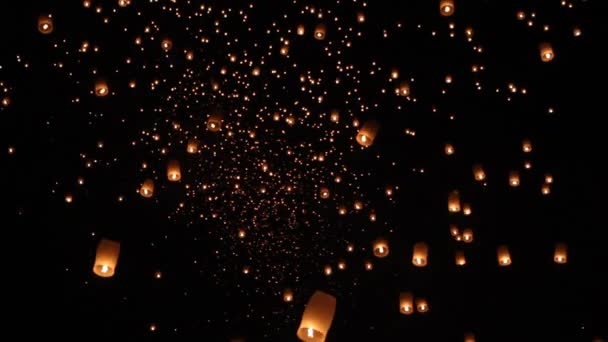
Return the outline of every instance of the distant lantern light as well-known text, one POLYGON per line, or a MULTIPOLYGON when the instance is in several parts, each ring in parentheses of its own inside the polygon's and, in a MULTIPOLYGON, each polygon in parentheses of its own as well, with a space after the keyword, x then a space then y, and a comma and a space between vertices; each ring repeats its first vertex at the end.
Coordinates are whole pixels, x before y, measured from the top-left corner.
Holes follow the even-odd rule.
POLYGON ((280 49, 280 54, 284 56, 286 56, 289 52, 289 45, 283 45, 280 49))
POLYGON ((578 37, 582 35, 582 31, 579 27, 575 27, 573 30, 573 35, 574 37, 578 37))
POLYGON ((413 294, 410 292, 401 292, 399 298, 399 310, 402 314, 409 315, 413 314, 414 312, 414 303, 413 294))
POLYGON ((530 140, 528 139, 524 139, 522 142, 522 148, 523 152, 528 153, 532 152, 532 144, 530 140))
POLYGON ((365 22, 365 16, 364 12, 358 12, 357 16, 357 20, 360 24, 361 23, 365 22))
POLYGON ((395 68, 391 70, 391 79, 395 79, 399 78, 399 70, 395 68))
POLYGON ((153 196, 154 192, 154 181, 151 179, 146 179, 143 183, 141 187, 139 192, 142 197, 146 198, 150 198, 153 196))
POLYGON ((541 193, 544 195, 549 195, 551 191, 550 184, 543 184, 541 187, 541 193))
POLYGON ((181 171, 179 162, 176 160, 170 160, 167 165, 167 177, 169 181, 176 182, 180 180, 181 180, 181 171))
POLYGON ((420 267, 424 267, 427 265, 428 261, 428 247, 426 243, 422 242, 419 242, 414 245, 413 250, 412 262, 415 266, 420 267))
POLYGON ((341 270, 345 270, 346 268, 346 262, 343 260, 339 260, 337 264, 338 269, 341 270))
POLYGON ((122 8, 129 6, 131 4, 131 0, 118 0, 118 3, 119 7, 124 7, 122 8))
POLYGON ((6 107, 10 105, 11 99, 10 101, 10 97, 6 96, 8 97, 3 97, 1 102, 2 104, 2 106, 6 107))
POLYGON ((387 186, 385 189, 385 195, 389 197, 391 197, 393 194, 393 188, 391 186, 387 186))
POLYGON ((298 25, 296 30, 297 34, 297 35, 302 36, 305 34, 305 29, 304 25, 298 25))
POLYGON ((467 265, 466 264, 466 258, 463 250, 457 250, 455 253, 455 261, 456 265, 461 266, 467 265))
POLYGON ((466 203, 464 203, 462 207, 463 213, 464 216, 468 216, 471 215, 472 211, 470 204, 466 203))
POLYGON ((404 96, 406 97, 410 95, 410 87, 409 83, 404 81, 400 84, 398 89, 397 90, 397 94, 400 96, 404 96))
POLYGON ((283 292, 283 301, 287 303, 292 302, 293 300, 294 295, 292 290, 288 288, 285 288, 283 292))
POLYGON ((354 245, 351 243, 350 242, 347 246, 347 252, 352 253, 354 250, 354 245))
POLYGON ((518 20, 525 20, 526 16, 525 12, 523 11, 518 11, 516 15, 518 20))
POLYGON ((455 225, 450 225, 450 235, 454 237, 456 237, 460 235, 459 230, 457 226, 455 225))
POLYGON ((168 38, 166 38, 161 41, 161 48, 166 52, 170 51, 172 49, 173 45, 172 40, 168 38))
POLYGON ((343 216, 347 214, 347 210, 345 206, 340 206, 338 209, 338 211, 339 215, 343 216))
POLYGON ((359 144, 364 147, 368 147, 372 145, 376 137, 379 127, 378 121, 373 120, 369 120, 360 128, 357 134, 356 139, 359 144))
POLYGON ((326 28, 324 24, 319 24, 315 27, 314 34, 314 38, 318 40, 324 40, 326 36, 326 28))
POLYGON ((53 32, 54 28, 53 20, 51 16, 52 15, 43 15, 38 17, 38 29, 40 33, 45 34, 49 34, 53 32))
POLYGON ((545 183, 548 184, 552 184, 554 179, 553 180, 553 176, 551 174, 547 173, 546 175, 545 173, 545 183))
POLYGON ((238 236, 240 239, 244 239, 246 237, 246 233, 245 229, 241 228, 238 231, 238 236))
POLYGON ((453 190, 455 191, 450 192, 448 196, 448 211, 452 213, 456 213, 461 211, 460 196, 458 190, 453 190))
POLYGON ((388 242, 384 239, 377 239, 373 244, 373 255, 379 258, 383 258, 389 255, 389 247, 388 242))
POLYGON ((103 97, 109 94, 109 88, 107 84, 104 80, 98 80, 95 84, 95 95, 99 97, 103 97))
POLYGON ((498 264, 501 266, 507 266, 511 265, 512 262, 508 247, 504 245, 502 245, 497 248, 497 252, 498 264))
POLYGON ((213 112, 209 117, 207 121, 207 130, 211 131, 212 132, 217 132, 221 129, 222 125, 223 116, 221 113, 217 112, 213 112))
POLYGON ((366 271, 371 271, 373 268, 373 263, 370 261, 365 261, 364 266, 366 271))
POLYGON ((186 51, 185 54, 186 58, 188 61, 192 61, 194 58, 194 53, 191 51, 186 51))
POLYGON ((330 276, 333 272, 332 267, 329 265, 325 265, 324 268, 324 273, 326 276, 330 276))
POLYGON ((558 243, 555 245, 554 258, 554 262, 558 264, 566 264, 567 262, 567 245, 564 243, 558 243))
POLYGON ((73 196, 70 194, 66 194, 64 197, 65 202, 69 204, 73 202, 73 196))
POLYGON ((115 274, 118 259, 120 250, 120 244, 119 242, 107 239, 101 239, 97 246, 95 262, 94 263, 93 272, 97 275, 104 278, 111 277, 115 274))
POLYGON ((524 169, 528 170, 532 168, 532 163, 530 161, 526 160, 525 162, 524 160, 524 169))
POLYGON ((156 271, 154 274, 154 278, 157 279, 161 279, 162 277, 162 272, 160 271, 156 271))
POLYGON ((442 16, 450 16, 454 14, 455 8, 454 1, 452 0, 441 0, 440 3, 440 12, 442 16))
POLYGON ((377 217, 375 213, 376 212, 372 212, 369 214, 369 218, 370 222, 376 222, 377 217))
POLYGON ((320 190, 319 194, 322 199, 328 199, 330 196, 330 190, 326 187, 322 187, 320 190))
POLYGON ((479 164, 475 164, 473 167, 473 171, 474 177, 476 181, 484 181, 486 177, 485 171, 484 171, 482 166, 479 164))
POLYGON ((449 155, 453 155, 455 153, 455 149, 453 145, 449 143, 446 143, 444 149, 445 154, 449 156, 449 155))
POLYGON ((425 313, 429 311, 429 306, 427 300, 424 298, 416 298, 415 302, 416 304, 416 308, 419 313, 425 313))
POLYGON ((336 299, 335 297, 321 291, 316 291, 309 300, 302 315, 300 325, 297 331, 297 336, 301 341, 314 342, 323 342, 325 341, 334 317, 336 306, 336 299))
POLYGON ((453 79, 451 75, 446 75, 445 79, 445 83, 450 84, 452 83, 453 79))
POLYGON ((187 144, 187 152, 191 154, 194 154, 198 152, 198 141, 194 139, 190 139, 187 144))
POLYGON ((473 241, 474 237, 473 232, 474 231, 470 228, 467 228, 463 230, 462 237, 463 242, 468 243, 474 242, 473 241))
POLYGON ((464 342, 473 342, 477 341, 475 339, 475 335, 472 333, 466 333, 464 338, 464 342))
POLYGON ((509 175, 509 183, 511 187, 518 187, 520 184, 520 179, 519 172, 515 171, 511 171, 509 175))
POLYGON ((357 210, 358 211, 363 209, 363 203, 360 201, 355 201, 353 206, 355 210, 357 210))
POLYGON ((250 267, 248 266, 244 266, 242 269, 243 274, 247 275, 248 274, 250 273, 250 267))
POLYGON ((544 62, 549 62, 553 60, 555 56, 554 53, 552 46, 548 43, 541 43, 539 47, 541 60, 544 62))
POLYGON ((340 122, 339 121, 340 115, 339 117, 339 112, 334 110, 334 111, 331 112, 330 117, 331 122, 336 123, 340 122))

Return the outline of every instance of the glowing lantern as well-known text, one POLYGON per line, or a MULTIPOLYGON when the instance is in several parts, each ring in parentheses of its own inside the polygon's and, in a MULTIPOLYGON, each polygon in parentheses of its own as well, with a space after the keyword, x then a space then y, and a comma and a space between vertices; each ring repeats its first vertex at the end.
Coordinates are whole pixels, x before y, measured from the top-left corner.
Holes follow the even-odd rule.
POLYGON ((376 214, 373 212, 372 211, 369 215, 369 219, 371 222, 375 222, 377 218, 376 214))
POLYGON ((330 276, 332 273, 333 272, 331 266, 329 265, 325 265, 324 270, 324 272, 326 276, 330 276))
POLYGON ((465 243, 471 243, 473 240, 473 232, 471 228, 467 228, 463 230, 462 239, 465 243))
POLYGON ((471 215, 472 211, 470 204, 466 203, 464 203, 462 208, 463 212, 463 215, 467 216, 471 215))
POLYGON ((554 183, 553 182, 553 176, 551 174, 547 173, 546 175, 545 173, 545 183, 550 184, 554 183))
POLYGON ((541 43, 539 47, 541 60, 544 62, 549 62, 553 60, 554 58, 554 52, 551 45, 548 43, 541 43))
POLYGON ((448 208, 449 212, 453 213, 460 212, 461 209, 459 192, 455 190, 455 191, 450 192, 448 196, 448 208))
POLYGON ((339 121, 339 113, 336 111, 332 111, 330 115, 330 118, 331 122, 338 123, 339 121))
POLYGON ((4 107, 5 107, 9 106, 11 101, 9 97, 3 97, 1 102, 4 107))
POLYGON ((413 313, 414 311, 414 305, 413 294, 410 292, 402 292, 401 294, 400 292, 399 303, 399 309, 402 314, 409 315, 413 313))
POLYGON ((347 246, 347 252, 352 253, 354 250, 354 245, 350 243, 347 246))
POLYGON ((185 51, 185 55, 187 60, 190 61, 192 61, 194 58, 194 53, 191 51, 185 51))
POLYGON ((524 161, 524 168, 527 169, 531 169, 532 167, 532 165, 530 161, 524 161))
POLYGON ((464 338, 464 342, 475 342, 475 335, 472 333, 466 333, 464 338))
POLYGON ((161 48, 166 52, 167 52, 172 49, 173 44, 171 40, 172 39, 166 38, 161 41, 161 48))
POLYGON ((532 150, 532 144, 530 140, 528 139, 524 139, 522 142, 522 148, 523 152, 528 153, 530 153, 532 150))
POLYGON ((416 308, 419 313, 425 313, 429 311, 429 306, 425 298, 416 298, 416 308))
POLYGON ((167 177, 169 181, 175 182, 180 180, 181 178, 181 171, 179 162, 175 160, 172 160, 168 162, 167 169, 167 177))
POLYGON ((242 239, 246 237, 246 231, 242 228, 241 227, 238 231, 238 236, 241 240, 242 239))
POLYGON ((339 260, 337 264, 339 270, 345 270, 346 268, 346 262, 343 260, 339 260))
POLYGON ((554 262, 558 264, 563 264, 567 263, 567 245, 564 243, 557 243, 555 247, 554 258, 554 262))
POLYGON ((457 226, 455 225, 450 225, 450 232, 451 236, 455 237, 459 236, 459 230, 457 226))
POLYGON ((391 197, 393 194, 393 188, 391 186, 387 186, 385 189, 385 192, 386 196, 391 197))
POLYGON ((420 267, 425 267, 427 264, 428 248, 427 244, 423 242, 419 242, 419 243, 414 244, 412 261, 415 266, 420 267))
POLYGON ((131 1, 129 0, 118 0, 118 5, 121 7, 128 7, 126 6, 130 5, 131 1))
POLYGON ((467 265, 466 264, 466 258, 464 252, 465 251, 459 250, 455 252, 455 261, 456 265, 461 266, 467 265))
POLYGON ((444 150, 446 155, 453 155, 455 152, 454 146, 451 144, 446 142, 444 150))
POLYGON ((442 16, 449 16, 453 15, 455 9, 454 2, 453 0, 440 0, 440 12, 442 16))
POLYGON ((223 116, 222 114, 218 112, 213 112, 209 117, 207 121, 207 129, 212 132, 216 132, 220 130, 222 125, 223 116))
POLYGON ((398 69, 392 69, 391 74, 391 78, 393 79, 397 79, 399 77, 399 73, 398 69))
POLYGON ((283 291, 283 301, 286 302, 292 302, 293 300, 293 291, 290 289, 288 288, 283 291))
POLYGON ((242 270, 243 274, 245 274, 246 275, 250 273, 250 267, 248 266, 244 266, 242 270))
POLYGON ((497 248, 497 252, 498 262, 500 266, 507 266, 511 265, 511 259, 509 251, 507 246, 502 245, 497 248))
POLYGON ((73 196, 70 194, 66 194, 64 197, 65 202, 68 203, 72 203, 73 201, 73 196))
POLYGON ((389 252, 389 248, 388 243, 386 240, 382 239, 377 239, 373 244, 373 253, 375 257, 382 258, 388 256, 389 252))
POLYGON ((474 177, 476 181, 481 181, 485 180, 486 176, 486 175, 481 165, 479 164, 477 164, 473 166, 473 171, 474 177))
POLYGON ((581 36, 582 32, 582 30, 580 28, 576 27, 574 28, 573 29, 573 34, 576 38, 577 37, 581 36))
POLYGON ((150 198, 153 196, 154 190, 154 183, 152 179, 146 179, 142 185, 139 191, 141 196, 145 198, 150 198))
POLYGON ((402 82, 397 90, 397 94, 401 96, 409 96, 410 94, 410 88, 409 83, 405 82, 402 82))
POLYGON ((119 242, 106 239, 101 239, 97 247, 96 256, 93 271, 96 275, 100 276, 105 278, 113 276, 115 272, 120 250, 120 244, 119 242))
POLYGON ((321 24, 320 24, 316 26, 314 32, 314 38, 318 40, 324 40, 326 36, 326 29, 325 25, 321 24))
POLYGON ((191 154, 194 154, 198 152, 198 141, 194 139, 190 139, 188 142, 187 147, 187 152, 191 154))
POLYGON ((515 171, 511 171, 509 177, 509 183, 511 187, 517 187, 520 185, 520 181, 519 172, 515 171))
POLYGON ((54 28, 53 21, 52 17, 49 15, 43 15, 38 17, 38 29, 40 33, 44 34, 48 34, 52 33, 54 28))
POLYGON ((298 25, 297 28, 297 35, 303 36, 305 33, 305 29, 304 25, 298 25))
POLYGON ((162 272, 160 271, 156 271, 154 274, 155 279, 161 279, 162 277, 162 272))
POLYGON ((355 201, 354 204, 354 209, 357 210, 361 210, 363 207, 363 203, 360 201, 355 201))
POLYGON ((324 187, 323 186, 320 190, 320 197, 323 199, 328 199, 330 196, 330 192, 328 188, 324 187))
POLYGON ((342 216, 347 214, 347 210, 345 206, 340 206, 338 210, 339 215, 341 215, 342 216))
POLYGON ((371 271, 373 268, 373 263, 370 261, 365 261, 365 270, 367 271, 371 271))
POLYGON ((106 82, 102 80, 98 80, 95 84, 95 95, 99 97, 103 97, 109 94, 109 90, 108 86, 106 82))
POLYGON ((363 12, 359 12, 357 15, 357 20, 360 24, 361 23, 365 22, 365 14, 363 12))
POLYGON ((305 308, 300 325, 297 331, 297 336, 301 341, 321 342, 325 341, 335 313, 336 303, 335 297, 320 291, 316 291, 309 300, 305 308))
POLYGON ((541 191, 543 195, 549 195, 551 190, 549 184, 543 184, 541 187, 541 191))
POLYGON ((368 120, 359 130, 356 139, 359 144, 364 147, 370 147, 373 143, 379 128, 379 124, 373 120, 368 120))

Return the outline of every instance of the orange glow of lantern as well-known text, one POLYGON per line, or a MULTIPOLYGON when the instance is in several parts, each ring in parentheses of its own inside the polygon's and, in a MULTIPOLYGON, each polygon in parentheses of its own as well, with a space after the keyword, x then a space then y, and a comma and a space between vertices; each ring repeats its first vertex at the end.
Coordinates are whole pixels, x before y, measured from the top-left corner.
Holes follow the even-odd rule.
POLYGON ((239 229, 238 230, 238 236, 241 240, 242 239, 246 237, 246 233, 245 229, 241 228, 239 229))
POLYGON ((484 171, 482 166, 479 164, 477 164, 473 166, 473 171, 474 177, 476 181, 484 181, 486 177, 486 175, 484 171))
POLYGON ((541 43, 539 47, 540 56, 542 61, 545 62, 549 62, 553 60, 555 56, 554 53, 552 46, 548 43, 541 43))
POLYGON ((350 244, 347 244, 347 252, 351 253, 354 252, 354 245, 352 243, 348 243, 350 244))
POLYGON ((38 17, 38 29, 40 33, 45 34, 49 34, 53 32, 54 28, 53 20, 51 16, 49 15, 43 15, 38 17))
POLYGON ((450 225, 450 235, 454 237, 459 236, 459 230, 457 226, 455 225, 450 225))
POLYGON ((139 192, 142 197, 146 198, 150 198, 153 196, 154 192, 154 181, 151 179, 146 179, 140 188, 139 192))
POLYGON ((376 214, 374 213, 376 212, 372 212, 369 214, 369 218, 370 222, 375 222, 377 218, 376 214))
POLYGON ((330 118, 331 122, 338 123, 339 121, 339 112, 335 111, 332 111, 330 115, 330 118))
POLYGON ((455 149, 453 145, 449 143, 446 143, 444 149, 445 154, 449 156, 449 155, 453 155, 455 153, 455 149))
POLYGON ((187 152, 191 154, 194 154, 198 152, 198 141, 194 139, 190 139, 187 144, 187 152))
POLYGON ((541 187, 541 191, 543 195, 549 195, 551 191, 550 184, 543 184, 541 187))
POLYGON ((213 112, 209 117, 207 121, 207 130, 211 131, 212 132, 216 132, 220 130, 222 126, 223 116, 221 113, 217 112, 213 112))
POLYGON ((463 230, 462 239, 465 243, 469 243, 473 242, 473 231, 471 228, 467 228, 463 230))
POLYGON ((181 180, 181 171, 179 162, 175 160, 170 160, 167 165, 167 177, 169 181, 176 182, 180 180, 181 180))
POLYGON ((509 177, 509 183, 511 187, 517 187, 520 185, 520 181, 519 172, 515 171, 511 171, 509 177))
POLYGON ((464 342, 475 342, 475 335, 472 333, 466 333, 464 338, 464 342))
POLYGON ((424 267, 427 265, 428 261, 427 259, 428 255, 428 247, 426 243, 422 242, 419 242, 414 245, 413 251, 412 262, 416 267, 424 267))
POLYGON ((304 25, 298 25, 296 30, 297 34, 297 35, 302 36, 305 34, 305 29, 304 25))
POLYGON ((107 84, 104 80, 98 80, 95 84, 95 95, 99 97, 103 97, 109 94, 109 88, 107 84))
POLYGON ((385 192, 386 196, 391 197, 393 195, 394 191, 392 187, 391 186, 387 186, 385 189, 385 192))
POLYGON ((335 297, 320 291, 316 291, 309 300, 302 315, 300 325, 297 331, 297 336, 301 341, 314 342, 324 342, 331 326, 334 317, 336 305, 336 301, 335 297))
POLYGON ((161 41, 161 48, 166 52, 170 51, 172 49, 173 45, 172 40, 168 38, 166 38, 161 41))
POLYGON ((339 260, 337 264, 339 270, 345 270, 346 268, 346 262, 343 260, 339 260))
POLYGON ((293 292, 291 289, 287 288, 283 290, 283 301, 288 303, 293 301, 293 296, 294 298, 293 292))
POLYGON ((374 120, 369 120, 360 128, 357 134, 356 139, 359 144, 364 147, 368 147, 372 145, 376 137, 379 128, 379 124, 374 120))
POLYGON ((363 203, 360 201, 355 201, 353 207, 354 205, 354 209, 358 211, 363 209, 363 203))
POLYGON ((389 255, 389 247, 388 242, 384 239, 377 239, 373 244, 373 255, 379 258, 383 258, 389 255))
POLYGON ((365 270, 367 271, 371 271, 373 268, 373 263, 370 261, 365 261, 364 266, 365 266, 365 270))
POLYGON ((461 209, 459 192, 457 190, 451 191, 448 196, 448 211, 452 213, 455 213, 460 212, 461 209))
POLYGON ((333 272, 332 267, 329 265, 325 265, 324 269, 324 273, 326 276, 330 276, 333 272))
POLYGON ((455 261, 456 265, 461 266, 467 265, 466 264, 466 258, 463 250, 457 250, 455 253, 455 261))
POLYGON ((508 247, 504 245, 497 247, 497 252, 498 262, 500 266, 507 266, 511 265, 512 262, 508 247))
POLYGON ((406 97, 410 95, 410 87, 409 83, 404 81, 400 83, 399 87, 396 91, 396 92, 399 96, 403 96, 406 97))
POLYGON ((472 211, 470 204, 466 203, 464 203, 462 208, 463 212, 463 215, 467 216, 471 215, 472 211))
POLYGON ((558 243, 555 245, 554 258, 554 262, 558 264, 566 264, 567 262, 567 245, 564 243, 558 243))
POLYGON ((340 206, 338 209, 338 211, 339 215, 343 216, 347 214, 347 210, 345 206, 340 206))
POLYGON ((420 313, 425 313, 429 311, 429 307, 428 303, 425 298, 416 298, 415 302, 417 311, 420 313))
POLYGON ((317 40, 324 40, 326 36, 326 28, 324 24, 319 24, 315 27, 314 34, 314 38, 317 40))
POLYGON ((105 239, 101 239, 97 247, 96 256, 93 271, 96 275, 106 278, 108 277, 112 277, 115 273, 116 268, 120 250, 120 243, 116 241, 105 239))
POLYGON ((546 174, 545 175, 545 183, 548 184, 552 184, 554 180, 552 175, 548 173, 546 174))
POLYGON ((524 139, 522 142, 522 148, 523 152, 528 153, 532 152, 532 144, 530 140, 528 139, 524 139))
POLYGON ((415 312, 414 311, 414 303, 413 294, 410 292, 402 292, 401 294, 400 292, 399 303, 399 309, 401 313, 406 315, 410 315, 415 312))
POLYGON ((442 16, 450 16, 454 14, 455 8, 454 1, 452 0, 441 0, 440 3, 440 12, 442 16))
POLYGON ((328 188, 324 187, 323 186, 320 190, 319 194, 322 199, 328 199, 330 196, 330 192, 328 188))
POLYGON ((131 0, 118 0, 118 3, 119 7, 124 7, 122 8, 129 6, 131 4, 131 0))

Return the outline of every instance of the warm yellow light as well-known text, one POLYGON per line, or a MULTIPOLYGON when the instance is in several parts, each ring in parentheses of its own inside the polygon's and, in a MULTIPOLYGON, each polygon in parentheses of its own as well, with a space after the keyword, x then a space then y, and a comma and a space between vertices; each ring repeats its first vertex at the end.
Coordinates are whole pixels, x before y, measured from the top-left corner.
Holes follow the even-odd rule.
POLYGON ((548 43, 541 43, 539 47, 541 59, 544 62, 549 62, 553 60, 555 56, 554 53, 552 46, 548 43))
POLYGON ((440 12, 442 16, 449 16, 453 15, 455 9, 454 2, 453 0, 441 0, 440 3, 440 12))

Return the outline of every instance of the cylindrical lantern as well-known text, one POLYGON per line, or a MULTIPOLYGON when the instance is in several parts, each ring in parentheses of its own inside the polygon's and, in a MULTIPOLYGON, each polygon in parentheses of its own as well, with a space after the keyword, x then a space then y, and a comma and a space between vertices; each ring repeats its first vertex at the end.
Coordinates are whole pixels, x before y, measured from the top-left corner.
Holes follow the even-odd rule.
POLYGON ((328 199, 330 196, 330 192, 328 188, 326 187, 322 187, 320 190, 319 194, 322 199, 328 199))
POLYGON ((190 139, 187 144, 187 152, 191 154, 194 154, 198 152, 198 141, 194 139, 190 139))
POLYGON ((444 149, 445 154, 448 155, 453 155, 455 153, 455 149, 453 145, 449 143, 446 143, 444 149))
POLYGON ((415 266, 419 267, 423 267, 427 265, 428 249, 427 243, 422 242, 421 242, 414 244, 412 261, 415 266))
POLYGON ((339 113, 339 112, 335 110, 331 112, 330 117, 331 122, 338 123, 340 118, 339 113))
POLYGON ((216 132, 220 130, 222 125, 223 116, 220 112, 215 112, 211 114, 210 115, 207 121, 207 128, 209 131, 216 132))
POLYGON ((450 225, 450 232, 451 236, 455 237, 460 235, 459 230, 457 226, 455 225, 450 225))
POLYGON ((326 28, 324 24, 319 24, 315 27, 314 34, 314 38, 318 40, 324 40, 326 36, 326 28))
POLYGON ((173 44, 171 39, 167 38, 166 38, 161 41, 161 48, 166 52, 167 52, 172 49, 173 44))
POLYGON ((557 243, 555 247, 554 258, 554 262, 558 264, 563 264, 567 263, 567 245, 564 243, 557 243))
POLYGON ((118 0, 118 5, 121 7, 126 7, 130 5, 131 1, 132 0, 118 0))
POLYGON ((485 180, 486 176, 486 175, 481 165, 479 164, 477 164, 473 166, 473 171, 474 177, 476 181, 481 181, 485 180))
POLYGON ((119 242, 106 239, 101 239, 97 247, 96 256, 93 271, 95 274, 101 277, 112 277, 115 272, 120 250, 120 244, 119 242))
POLYGON ((172 160, 168 162, 167 169, 167 176, 168 180, 175 182, 180 180, 181 178, 181 171, 179 162, 175 160, 172 160))
POLYGON ((553 180, 553 176, 551 174, 547 173, 546 175, 545 173, 545 183, 550 184, 552 184, 554 179, 553 180))
POLYGON ((511 265, 512 260, 511 259, 508 247, 504 245, 497 247, 497 252, 498 262, 500 266, 507 266, 511 265))
POLYGON ((442 16, 452 16, 455 10, 454 1, 452 0, 440 0, 440 12, 442 16))
POLYGON ((455 261, 456 265, 461 266, 467 265, 466 264, 466 258, 463 250, 457 250, 455 253, 455 261))
POLYGON ((511 171, 509 175, 509 183, 511 187, 518 187, 520 184, 520 179, 519 172, 517 171, 511 171))
POLYGON ((532 150, 532 144, 530 140, 528 139, 524 139, 522 142, 522 148, 523 152, 528 153, 530 153, 532 150))
POLYGON ((297 332, 297 336, 301 341, 321 342, 325 341, 327 335, 332 323, 336 306, 336 301, 335 297, 320 291, 316 291, 309 300, 305 308, 300 325, 297 332))
POLYGON ((373 253, 375 257, 382 258, 387 257, 389 253, 389 249, 388 242, 384 239, 377 239, 373 244, 373 253))
POLYGON ((414 311, 414 305, 413 294, 410 292, 402 292, 401 294, 400 292, 399 303, 399 309, 402 314, 409 315, 413 313, 414 311))
POLYGON ((543 195, 549 195, 551 190, 550 188, 550 184, 543 184, 541 187, 541 191, 543 195))
POLYGON ((44 34, 48 34, 52 33, 54 28, 53 24, 53 20, 51 16, 49 15, 40 15, 38 19, 38 29, 40 33, 44 34))
POLYGON ((463 215, 467 216, 471 215, 472 211, 470 204, 466 203, 464 203, 462 207, 463 213, 463 215))
POLYGON ((98 80, 95 84, 95 95, 99 97, 103 97, 109 94, 109 88, 107 84, 104 80, 98 80))
POLYGON ((152 179, 146 179, 142 185, 139 192, 144 198, 150 198, 153 196, 154 192, 154 183, 152 179))
POLYGON ((292 302, 293 300, 293 292, 291 289, 287 288, 283 291, 283 301, 286 302, 292 302))
POLYGON ((475 342, 475 335, 472 333, 466 333, 464 338, 464 342, 475 342))
POLYGON ((354 206, 353 204, 355 210, 359 210, 363 209, 363 202, 357 200, 357 201, 354 202, 354 206))
POLYGON ((347 214, 347 210, 345 206, 341 205, 338 209, 338 211, 339 215, 343 216, 347 214))
POLYGON ((397 95, 406 97, 410 95, 410 87, 409 83, 404 81, 405 82, 401 82, 398 89, 397 90, 397 95))
POLYGON ((553 60, 554 58, 554 52, 552 46, 548 43, 545 42, 540 44, 539 48, 541 60, 544 62, 549 62, 553 60))
POLYGON ((463 230, 462 239, 465 243, 469 243, 473 242, 473 231, 471 228, 467 228, 463 230))
POLYGON ((424 298, 416 298, 415 302, 417 311, 420 313, 425 313, 429 311, 429 306, 427 300, 424 298))
POLYGON ((297 31, 297 35, 300 35, 301 36, 305 34, 305 29, 304 25, 298 25, 296 31, 297 31))
POLYGON ((379 126, 378 122, 374 120, 368 120, 359 130, 357 134, 356 139, 359 144, 364 147, 368 147, 372 145, 378 132, 379 126))
POLYGON ((330 276, 333 272, 331 266, 329 265, 325 265, 324 270, 324 272, 326 276, 330 276))
POLYGON ((449 212, 453 213, 460 212, 461 209, 459 192, 456 190, 451 192, 450 192, 448 196, 448 208, 449 212))

